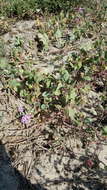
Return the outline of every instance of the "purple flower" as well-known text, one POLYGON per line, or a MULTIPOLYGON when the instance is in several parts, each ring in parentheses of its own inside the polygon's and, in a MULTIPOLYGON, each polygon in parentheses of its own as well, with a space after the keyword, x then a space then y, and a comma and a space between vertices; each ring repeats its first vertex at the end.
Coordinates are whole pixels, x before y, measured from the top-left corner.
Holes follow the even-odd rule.
POLYGON ((26 124, 28 124, 30 122, 31 116, 31 115, 26 114, 24 115, 23 115, 21 119, 21 123, 26 124))
POLYGON ((18 108, 18 112, 23 113, 24 111, 24 110, 23 106, 19 106, 18 108))

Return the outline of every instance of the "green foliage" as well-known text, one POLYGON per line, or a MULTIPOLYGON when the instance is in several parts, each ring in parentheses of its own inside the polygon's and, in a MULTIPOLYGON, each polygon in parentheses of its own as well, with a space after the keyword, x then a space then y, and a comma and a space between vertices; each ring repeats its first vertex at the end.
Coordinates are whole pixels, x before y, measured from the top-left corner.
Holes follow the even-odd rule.
MULTIPOLYGON (((93 13, 90 7, 82 13, 75 9, 70 9, 65 14, 65 10, 72 5, 72 1, 56 0, 44 0, 40 1, 36 0, 28 1, 30 0, 22 0, 14 1, 16 0, 2 1, 1 12, 5 15, 12 16, 27 17, 27 15, 31 15, 35 12, 42 10, 53 12, 62 10, 59 15, 57 14, 51 14, 46 16, 45 20, 41 19, 41 17, 36 19, 38 43, 43 45, 38 54, 38 64, 46 56, 45 62, 47 62, 47 53, 53 59, 48 61, 53 62, 58 66, 59 62, 62 65, 52 73, 44 74, 35 68, 36 61, 24 59, 25 60, 20 61, 21 56, 21 52, 23 49, 23 40, 17 36, 9 59, 5 58, 3 41, 0 44, 0 76, 5 88, 16 94, 26 102, 33 106, 37 105, 38 110, 42 113, 58 112, 63 113, 63 117, 78 127, 82 126, 85 132, 91 134, 93 133, 93 119, 90 115, 94 115, 94 117, 98 117, 96 111, 99 107, 95 110, 91 107, 91 114, 88 116, 79 110, 80 105, 88 104, 86 96, 91 90, 97 92, 100 88, 104 88, 103 91, 104 96, 102 99, 102 105, 106 100, 106 95, 104 94, 106 90, 106 80, 107 68, 106 64, 107 60, 106 39, 102 33, 102 29, 105 22, 105 7, 103 7, 103 17, 98 10, 90 16, 89 13, 93 13), (50 47, 55 48, 56 52, 52 56, 50 52, 50 47), (99 84, 103 82, 103 87, 99 84), (58 50, 62 50, 61 54, 58 50)), ((106 136, 107 131, 107 127, 102 126, 103 132, 106 136)), ((99 114, 103 113, 100 109, 99 114)))
POLYGON ((20 82, 15 79, 11 80, 9 82, 9 87, 15 90, 16 91, 18 91, 18 89, 21 85, 20 82))
POLYGON ((8 0, 10 1, 5 0, 2 0, 0 4, 1 4, 0 13, 4 15, 6 15, 10 17, 16 16, 20 16, 18 17, 22 16, 22 17, 26 15, 33 14, 31 13, 35 11, 35 0, 30 1, 28 0, 24 1, 26 0, 16 0, 18 1, 14 0, 8 0))
POLYGON ((48 11, 55 12, 63 9, 66 10, 68 9, 71 4, 72 0, 71 1, 69 0, 41 0, 43 1, 36 0, 37 3, 39 8, 42 8, 43 10, 47 9, 48 11))
POLYGON ((45 12, 43 11, 53 12, 53 13, 57 12, 57 13, 63 10, 65 12, 66 12, 74 7, 76 7, 81 6, 81 5, 85 7, 90 7, 88 8, 92 9, 95 7, 94 11, 96 10, 97 12, 96 8, 97 7, 99 11, 98 11, 96 15, 98 17, 104 18, 105 14, 105 11, 102 11, 103 14, 101 14, 102 7, 106 9, 106 1, 101 2, 101 6, 99 2, 91 0, 91 2, 87 0, 86 1, 80 0, 1 0, 0 3, 0 15, 4 15, 9 17, 13 17, 15 16, 27 18, 30 17, 36 13, 41 12, 39 11, 45 12))
POLYGON ((45 11, 54 12, 64 10, 68 10, 68 9, 73 1, 69 0, 8 0, 10 1, 5 0, 1 0, 0 5, 1 9, 0 7, 0 14, 6 15, 10 17, 11 16, 17 16, 22 17, 27 16, 31 16, 32 14, 41 10, 45 11))

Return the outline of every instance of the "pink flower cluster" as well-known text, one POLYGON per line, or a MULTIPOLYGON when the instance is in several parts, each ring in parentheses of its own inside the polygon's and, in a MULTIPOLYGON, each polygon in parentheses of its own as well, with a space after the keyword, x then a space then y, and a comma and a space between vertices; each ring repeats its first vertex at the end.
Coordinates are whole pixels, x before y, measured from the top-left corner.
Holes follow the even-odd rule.
POLYGON ((18 111, 21 115, 21 123, 26 124, 30 123, 31 117, 31 115, 27 114, 25 114, 25 110, 24 110, 23 106, 19 106, 18 109, 18 111))
POLYGON ((27 114, 23 115, 21 119, 21 123, 26 124, 28 124, 29 123, 31 119, 31 115, 27 114))

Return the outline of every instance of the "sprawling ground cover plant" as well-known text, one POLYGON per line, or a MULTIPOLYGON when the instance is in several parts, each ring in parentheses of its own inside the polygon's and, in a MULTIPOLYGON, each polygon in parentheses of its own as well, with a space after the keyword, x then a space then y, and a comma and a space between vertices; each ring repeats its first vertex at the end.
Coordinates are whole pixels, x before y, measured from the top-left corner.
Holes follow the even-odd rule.
MULTIPOLYGON (((51 46, 58 49, 51 61, 60 65, 58 69, 48 74, 44 74, 35 69, 35 61, 26 58, 22 64, 20 60, 21 54, 23 47, 23 39, 16 36, 16 39, 10 55, 7 60, 4 54, 3 43, 1 40, 1 49, 0 70, 1 80, 4 85, 2 90, 6 90, 10 89, 11 93, 21 98, 27 103, 36 108, 35 110, 43 115, 47 113, 57 113, 61 112, 65 121, 65 116, 68 123, 85 128, 85 131, 89 133, 93 131, 92 124, 97 125, 90 117, 84 116, 80 110, 81 106, 85 101, 85 94, 92 90, 96 92, 101 92, 101 102, 104 107, 104 113, 101 118, 101 121, 97 120, 99 122, 104 123, 105 119, 106 105, 106 92, 107 62, 106 37, 105 33, 106 19, 106 8, 105 4, 96 3, 96 1, 93 2, 93 7, 88 7, 88 2, 81 7, 78 3, 74 6, 72 6, 71 1, 50 1, 21 1, 1 1, 1 13, 4 15, 11 16, 26 17, 30 14, 34 14, 38 9, 54 11, 63 9, 61 12, 56 15, 45 13, 45 19, 37 17, 36 22, 38 32, 37 36, 38 44, 38 50, 42 58, 49 51, 51 46), (64 11, 65 6, 66 8, 71 5, 71 9, 64 11), (97 5, 95 12, 95 5, 97 5)), ((98 118, 101 110, 98 106, 93 112, 98 118), (95 113, 96 109, 98 113, 95 113)), ((103 133, 107 133, 105 123, 103 126, 103 133)), ((21 122, 26 122, 24 117, 21 122)))

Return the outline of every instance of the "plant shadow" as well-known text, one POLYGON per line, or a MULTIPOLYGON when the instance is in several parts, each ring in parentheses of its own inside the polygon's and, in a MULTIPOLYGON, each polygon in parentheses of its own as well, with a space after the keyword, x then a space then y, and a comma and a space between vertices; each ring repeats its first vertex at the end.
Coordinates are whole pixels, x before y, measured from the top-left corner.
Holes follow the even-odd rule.
POLYGON ((0 140, 0 190, 47 190, 39 184, 31 184, 30 181, 25 178, 17 169, 12 166, 10 158, 7 152, 6 151, 5 147, 0 140))
MULTIPOLYGON (((94 166, 92 169, 85 166, 85 164, 88 159, 87 155, 82 157, 80 154, 79 159, 75 156, 73 155, 68 155, 68 160, 65 165, 64 161, 63 163, 63 160, 67 160, 67 156, 62 155, 59 157, 55 157, 53 167, 54 167, 54 171, 53 169, 51 170, 51 174, 53 172, 54 177, 47 177, 47 173, 45 176, 44 170, 42 174, 38 167, 38 172, 39 178, 43 178, 44 183, 41 184, 44 186, 49 187, 53 189, 57 189, 72 190, 107 190, 107 183, 102 179, 107 179, 107 172, 104 171, 99 169, 98 167, 94 166), (79 166, 78 164, 73 167, 73 160, 78 161, 79 161, 79 166), (63 169, 63 170, 60 170, 60 167, 64 168, 63 169), (66 173, 66 177, 64 174, 65 173, 66 173), (56 177, 55 175, 56 172, 56 177), (64 171, 64 173, 62 172, 64 171), (72 175, 69 175, 70 174, 72 175)), ((47 167, 49 167, 50 164, 51 169, 52 168, 51 163, 51 160, 52 162, 54 156, 50 154, 49 159, 49 163, 50 163, 47 167)), ((96 155, 96 162, 98 161, 100 162, 96 155)), ((45 164, 46 166, 46 163, 45 164)))
MULTIPOLYGON (((58 156, 54 162, 54 168, 58 177, 52 178, 54 179, 49 178, 48 179, 46 175, 41 175, 41 172, 38 172, 38 175, 40 175, 40 178, 44 177, 44 183, 40 184, 39 183, 35 184, 31 184, 31 182, 22 175, 17 169, 12 166, 10 158, 4 146, 0 140, 0 190, 47 190, 47 185, 51 190, 51 187, 56 189, 60 189, 60 186, 62 190, 62 188, 60 185, 66 184, 65 189, 63 188, 65 190, 87 190, 107 190, 107 184, 101 182, 102 177, 106 178, 107 176, 107 171, 105 174, 103 171, 99 171, 96 167, 92 170, 87 168, 86 172, 85 173, 81 173, 83 166, 84 168, 83 163, 88 158, 86 156, 82 157, 80 155, 80 163, 78 167, 78 165, 73 168, 71 162, 72 164, 73 159, 77 159, 75 155, 68 155, 68 161, 66 165, 62 164, 64 156, 63 154, 59 159, 58 156), (72 177, 64 177, 60 171, 59 168, 60 165, 62 165, 65 171, 69 173, 70 172, 72 173, 72 177), (86 175, 85 176, 85 177, 82 176, 86 175)), ((51 161, 53 156, 51 154, 49 157, 49 162, 51 165, 51 161)), ((66 155, 65 158, 66 160, 66 155)), ((96 159, 97 161, 97 156, 96 159)))

